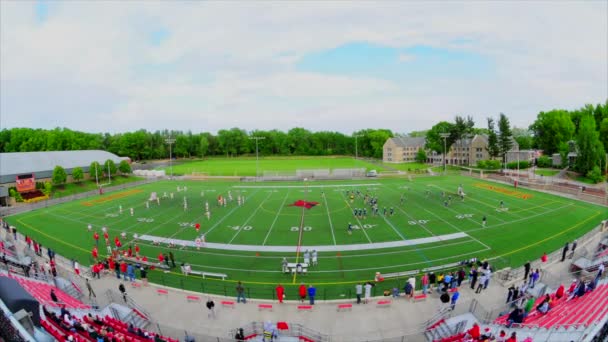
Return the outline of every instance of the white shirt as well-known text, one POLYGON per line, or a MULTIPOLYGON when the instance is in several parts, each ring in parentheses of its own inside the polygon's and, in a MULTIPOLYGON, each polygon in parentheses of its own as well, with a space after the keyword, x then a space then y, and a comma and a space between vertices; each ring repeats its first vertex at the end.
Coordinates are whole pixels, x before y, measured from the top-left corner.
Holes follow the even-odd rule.
POLYGON ((367 284, 363 287, 365 287, 365 297, 370 297, 371 295, 371 290, 372 286, 369 284, 367 284))

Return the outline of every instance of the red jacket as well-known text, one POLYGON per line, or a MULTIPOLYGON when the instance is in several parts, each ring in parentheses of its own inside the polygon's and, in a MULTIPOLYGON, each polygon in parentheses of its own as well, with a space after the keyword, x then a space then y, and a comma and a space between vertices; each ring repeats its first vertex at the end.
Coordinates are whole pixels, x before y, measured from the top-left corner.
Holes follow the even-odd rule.
POLYGON ((301 286, 300 284, 299 291, 300 297, 306 297, 307 291, 307 290, 306 286, 302 284, 301 286))
POLYGON ((99 235, 96 231, 93 236, 94 239, 97 240, 99 239, 99 235))
POLYGON ((93 258, 97 259, 98 257, 98 252, 97 248, 95 248, 92 250, 92 254, 93 258))
POLYGON ((124 262, 123 261, 120 265, 120 269, 122 273, 126 273, 127 271, 127 264, 124 262))

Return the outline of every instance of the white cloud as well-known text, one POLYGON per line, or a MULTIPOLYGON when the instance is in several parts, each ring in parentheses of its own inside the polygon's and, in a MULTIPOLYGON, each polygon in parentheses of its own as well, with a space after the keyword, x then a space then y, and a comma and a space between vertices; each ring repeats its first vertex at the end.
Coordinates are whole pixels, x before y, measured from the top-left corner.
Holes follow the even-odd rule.
MULTIPOLYGON (((504 112, 520 127, 530 124, 538 111, 559 107, 573 108, 587 103, 605 101, 608 93, 607 66, 608 22, 605 2, 464 3, 351 2, 184 2, 180 3, 98 2, 53 2, 47 22, 37 24, 32 2, 4 2, 0 3, 0 127, 59 125, 94 131, 124 131, 138 128, 159 129, 164 128, 214 130, 235 126, 265 129, 287 129, 296 125, 349 132, 364 127, 397 127, 401 131, 427 128, 441 119, 450 119, 457 114, 473 114, 482 127, 486 116, 504 112), (305 55, 349 43, 363 41, 402 49, 418 45, 464 50, 491 60, 493 76, 472 80, 446 75, 425 79, 386 80, 376 74, 361 78, 297 71, 296 64, 305 55), (165 28, 170 34, 158 47, 149 43, 150 33, 165 28), (42 120, 50 112, 55 120, 42 120), (26 82, 40 85, 28 89, 26 82), (55 88, 46 92, 42 85, 55 88)), ((406 63, 416 59, 416 55, 400 54, 399 60, 406 63)))

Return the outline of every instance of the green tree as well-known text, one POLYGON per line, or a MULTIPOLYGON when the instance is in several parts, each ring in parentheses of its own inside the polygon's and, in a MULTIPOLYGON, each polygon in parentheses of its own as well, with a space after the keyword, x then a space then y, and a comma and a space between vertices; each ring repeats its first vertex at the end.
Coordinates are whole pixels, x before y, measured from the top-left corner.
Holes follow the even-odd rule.
POLYGON ((120 164, 119 162, 118 170, 124 175, 130 174, 132 171, 131 166, 127 160, 121 160, 120 164))
POLYGON ((512 129, 513 137, 518 144, 520 150, 528 150, 532 148, 533 139, 532 137, 532 133, 529 129, 514 127, 512 129))
POLYGON ((530 126, 530 130, 534 132, 534 138, 533 138, 535 146, 542 149, 545 154, 550 155, 559 151, 559 147, 561 143, 565 143, 572 139, 575 131, 575 127, 568 112, 564 110, 551 110, 553 111, 539 113, 534 123, 530 126))
POLYGON ((201 157, 203 157, 208 154, 207 153, 209 149, 209 141, 206 135, 202 134, 201 134, 199 138, 199 149, 198 149, 200 158, 201 157))
POLYGON ((488 130, 488 145, 486 149, 487 150, 490 157, 492 159, 496 158, 500 153, 499 147, 498 144, 498 138, 495 130, 494 121, 492 118, 487 118, 488 130))
POLYGON ((595 165, 586 175, 587 177, 595 183, 599 183, 604 180, 602 179, 605 177, 603 177, 600 169, 599 166, 595 165))
POLYGON ((426 147, 431 150, 444 155, 446 151, 449 151, 454 141, 453 137, 449 136, 446 140, 444 145, 444 140, 440 134, 445 133, 450 133, 453 128, 453 124, 449 122, 443 121, 434 125, 428 132, 426 138, 426 147), (445 145, 445 151, 443 150, 445 145))
POLYGON ((47 196, 51 196, 52 192, 52 184, 49 182, 45 182, 44 185, 43 194, 47 196))
POLYGON ((604 149, 599 137, 599 132, 596 130, 594 117, 590 114, 586 113, 581 118, 579 125, 578 133, 576 138, 577 156, 575 164, 576 170, 582 174, 585 175, 596 166, 600 166, 604 157, 604 149))
POLYGON ((508 118, 501 112, 499 119, 498 124, 499 133, 498 131, 498 143, 499 151, 503 161, 506 161, 506 155, 508 151, 510 151, 513 146, 513 138, 508 118))
POLYGON ((99 162, 95 161, 94 161, 90 164, 89 169, 89 177, 92 179, 97 179, 102 177, 103 173, 102 167, 99 162))
POLYGON ((426 163, 427 157, 425 150, 421 148, 418 149, 415 159, 418 163, 426 163))
POLYGON ((78 183, 82 181, 84 177, 84 173, 82 168, 80 167, 75 167, 72 171, 72 177, 75 182, 78 183))
POLYGON ((115 163, 111 159, 107 159, 109 160, 106 160, 103 167, 103 171, 106 177, 111 177, 115 175, 117 171, 117 168, 115 163))
POLYGON ((54 168, 52 175, 52 181, 54 185, 58 185, 65 184, 65 183, 67 179, 67 174, 64 168, 58 165, 54 168))

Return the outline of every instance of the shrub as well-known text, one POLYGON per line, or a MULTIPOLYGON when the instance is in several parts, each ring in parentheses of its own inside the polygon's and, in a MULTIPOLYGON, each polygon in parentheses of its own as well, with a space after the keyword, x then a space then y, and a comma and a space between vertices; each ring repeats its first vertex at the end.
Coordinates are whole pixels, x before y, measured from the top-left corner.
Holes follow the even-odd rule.
POLYGON ((72 176, 74 181, 78 183, 84 178, 84 173, 82 168, 81 167, 77 167, 72 170, 72 176))
POLYGON ((119 164, 118 168, 119 170, 123 175, 130 174, 132 171, 130 164, 125 160, 122 160, 119 164))
POLYGON ((67 174, 64 168, 58 165, 54 168, 52 175, 52 180, 53 184, 59 185, 65 183, 67 179, 67 174))
POLYGON ((595 166, 594 166, 592 170, 588 172, 586 176, 592 181, 595 183, 599 183, 603 181, 603 177, 600 169, 597 165, 595 166))
POLYGON ((549 157, 545 155, 541 156, 537 159, 537 166, 543 168, 553 167, 552 166, 552 159, 549 157))
MULTIPOLYGON (((530 163, 527 161, 519 161, 519 169, 526 169, 530 167, 530 163)), ((507 163, 506 168, 509 169, 517 169, 518 167, 518 161, 514 162, 507 163)))
POLYGON ((477 162, 477 167, 481 169, 486 169, 495 170, 500 168, 500 161, 498 160, 480 160, 478 161, 477 162))
POLYGON ((42 191, 44 195, 49 196, 51 195, 52 191, 52 184, 49 182, 45 182, 44 185, 44 189, 42 191))

